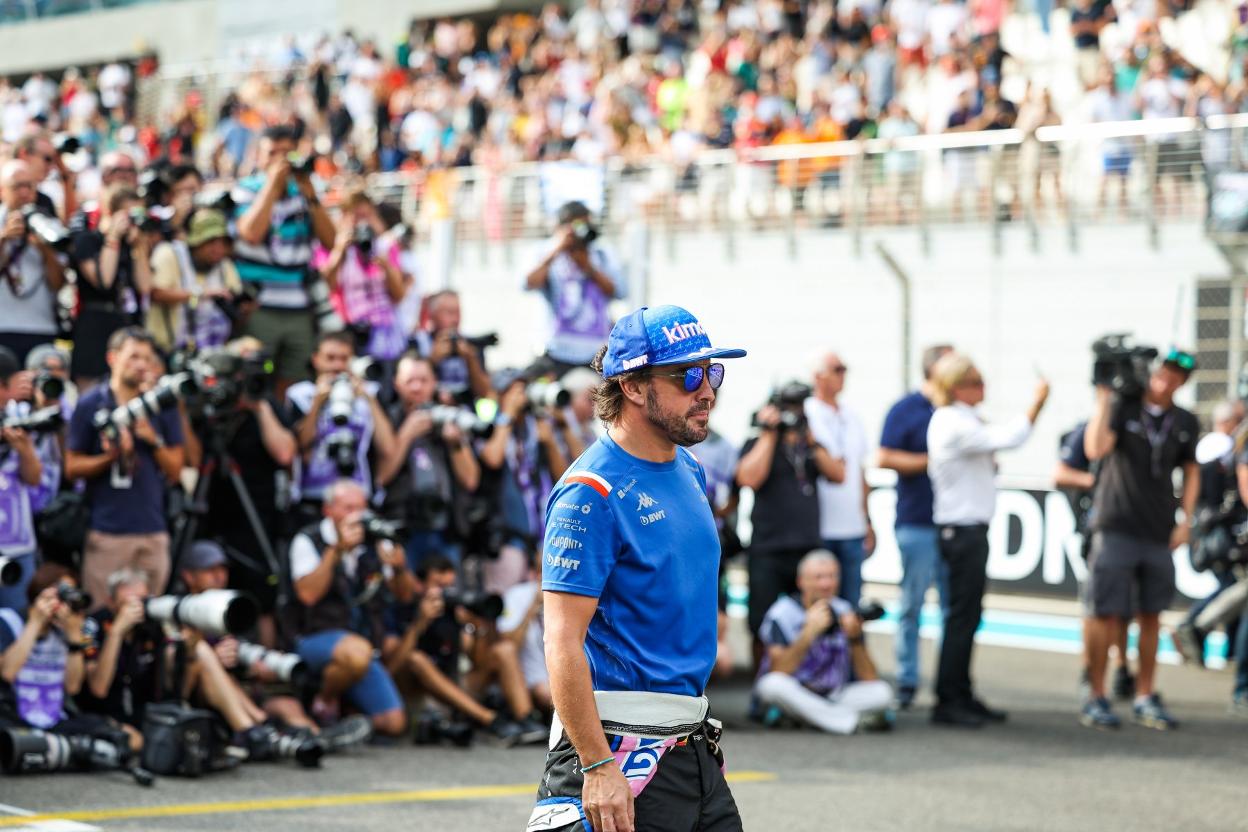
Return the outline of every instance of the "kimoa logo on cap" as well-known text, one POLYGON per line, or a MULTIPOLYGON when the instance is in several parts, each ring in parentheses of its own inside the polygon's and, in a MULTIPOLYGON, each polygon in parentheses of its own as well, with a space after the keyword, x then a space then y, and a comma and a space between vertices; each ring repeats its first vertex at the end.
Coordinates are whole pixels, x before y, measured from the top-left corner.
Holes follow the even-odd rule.
POLYGON ((676 324, 671 328, 661 327, 663 333, 666 337, 669 345, 696 336, 705 336, 706 334, 701 324, 696 321, 676 324))

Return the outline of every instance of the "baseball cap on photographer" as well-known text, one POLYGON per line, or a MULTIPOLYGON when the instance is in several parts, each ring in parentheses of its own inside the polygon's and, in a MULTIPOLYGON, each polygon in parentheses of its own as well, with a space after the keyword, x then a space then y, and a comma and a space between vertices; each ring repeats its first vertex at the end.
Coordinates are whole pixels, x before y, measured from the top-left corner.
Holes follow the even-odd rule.
POLYGON ((683 308, 672 304, 652 308, 643 307, 620 319, 611 330, 603 363, 603 377, 608 378, 649 366, 662 366, 694 362, 717 358, 740 358, 746 355, 746 350, 735 348, 715 348, 695 315, 683 308))

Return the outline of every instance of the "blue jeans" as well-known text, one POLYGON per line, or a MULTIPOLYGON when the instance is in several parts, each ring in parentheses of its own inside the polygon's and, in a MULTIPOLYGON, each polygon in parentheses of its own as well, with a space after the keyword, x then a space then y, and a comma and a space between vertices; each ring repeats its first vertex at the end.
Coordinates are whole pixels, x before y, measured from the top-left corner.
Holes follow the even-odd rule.
POLYGON ((861 568, 866 557, 863 537, 837 540, 824 540, 823 544, 826 549, 834 554, 839 562, 841 574, 839 596, 855 607, 860 603, 862 585, 861 568))
POLYGON ((939 593, 942 612, 947 611, 948 599, 948 568, 940 554, 938 532, 935 526, 915 525, 899 525, 894 529, 902 563, 901 596, 896 638, 897 687, 917 688, 919 683, 919 642, 920 614, 928 588, 935 582, 939 593))

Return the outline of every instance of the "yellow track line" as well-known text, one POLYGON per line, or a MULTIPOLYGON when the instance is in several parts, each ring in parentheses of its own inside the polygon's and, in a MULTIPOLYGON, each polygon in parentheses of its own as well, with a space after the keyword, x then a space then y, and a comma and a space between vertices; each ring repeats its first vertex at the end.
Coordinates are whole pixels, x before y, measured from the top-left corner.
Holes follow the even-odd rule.
MULTIPOLYGON (((415 803, 535 795, 536 784, 505 785, 400 791, 365 792, 330 795, 215 802, 191 803, 46 813, 19 817, 0 817, 0 828, 24 826, 40 821, 63 820, 86 822, 148 818, 291 810, 393 803, 415 803)), ((741 771, 727 774, 730 783, 764 782, 776 779, 774 774, 755 771, 741 771)))

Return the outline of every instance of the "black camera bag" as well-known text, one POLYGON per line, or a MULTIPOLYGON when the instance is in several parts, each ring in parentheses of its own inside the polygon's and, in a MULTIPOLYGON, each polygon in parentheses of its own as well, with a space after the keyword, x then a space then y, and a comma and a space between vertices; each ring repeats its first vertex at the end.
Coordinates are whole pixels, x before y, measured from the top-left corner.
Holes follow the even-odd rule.
POLYGON ((218 740, 214 714, 206 710, 197 709, 175 702, 151 703, 145 708, 143 722, 144 745, 142 755, 142 764, 145 769, 160 775, 174 775, 195 778, 219 767, 215 764, 218 740))

